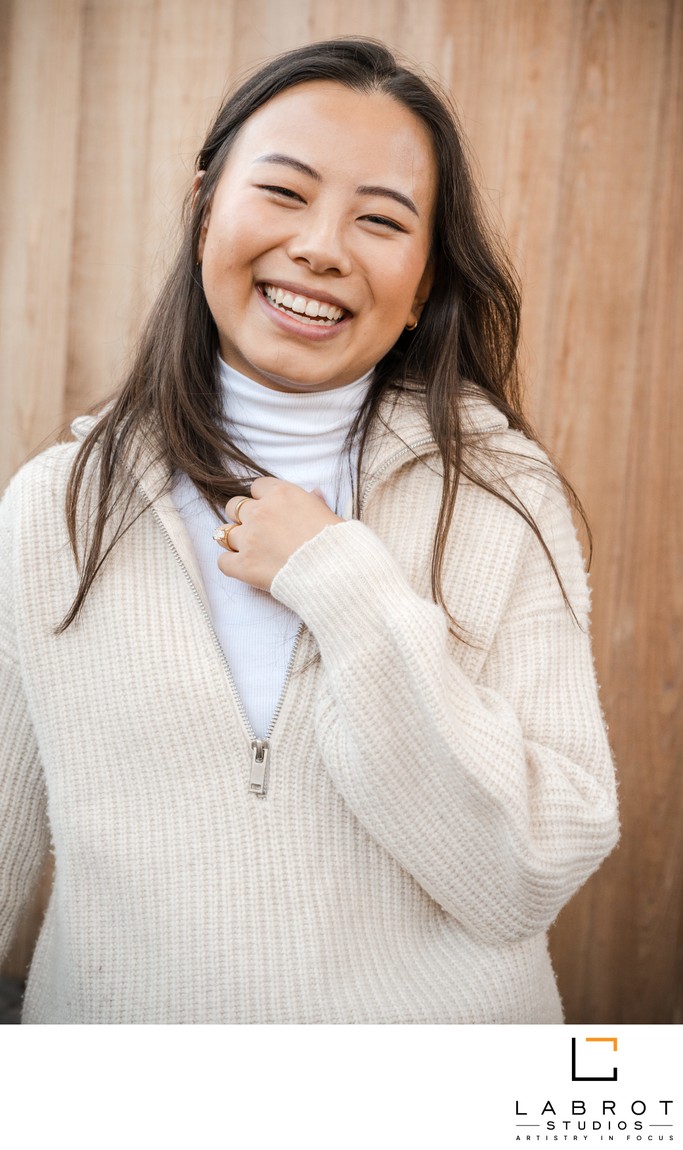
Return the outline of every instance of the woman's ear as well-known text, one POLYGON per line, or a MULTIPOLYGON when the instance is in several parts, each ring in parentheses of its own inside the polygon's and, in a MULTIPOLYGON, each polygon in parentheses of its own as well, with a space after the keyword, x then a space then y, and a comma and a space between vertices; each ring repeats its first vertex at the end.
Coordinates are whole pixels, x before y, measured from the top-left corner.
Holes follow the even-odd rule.
POLYGON ((427 264, 417 288, 406 325, 409 330, 413 330, 417 325, 420 319, 424 307, 428 299, 433 284, 434 276, 434 266, 431 258, 427 264))
MULTIPOLYGON (((210 203, 205 209, 201 225, 197 251, 197 264, 201 265, 203 257, 203 253, 210 215, 210 203)), ((203 180, 206 172, 202 170, 197 173, 193 182, 192 191, 192 208, 194 209, 201 186, 203 180)))

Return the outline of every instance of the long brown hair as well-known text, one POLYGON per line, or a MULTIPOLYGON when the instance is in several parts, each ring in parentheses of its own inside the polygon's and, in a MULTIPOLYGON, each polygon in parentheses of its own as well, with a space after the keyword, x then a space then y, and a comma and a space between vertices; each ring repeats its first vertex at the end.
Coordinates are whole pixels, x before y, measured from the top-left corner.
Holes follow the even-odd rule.
MULTIPOLYGON (((419 117, 430 133, 438 169, 438 190, 432 251, 434 282, 417 331, 404 333, 376 367, 371 387, 353 428, 358 444, 358 476, 368 433, 387 394, 408 383, 422 390, 426 415, 442 461, 443 489, 432 555, 432 595, 444 607, 441 580, 444 552, 461 474, 516 508, 539 538, 554 569, 554 562, 530 512, 514 495, 484 477, 463 448, 460 401, 464 388, 474 383, 484 390, 512 427, 534 439, 521 407, 517 366, 521 295, 505 252, 484 219, 462 135, 448 97, 414 71, 400 64, 384 45, 367 39, 341 38, 304 46, 276 57, 246 80, 223 104, 197 157, 197 170, 205 173, 195 196, 189 192, 184 207, 184 231, 178 255, 146 323, 131 370, 114 399, 80 445, 71 473, 66 496, 66 523, 81 577, 77 593, 57 631, 63 631, 77 618, 93 581, 118 540, 150 503, 136 501, 132 473, 144 442, 146 460, 164 463, 168 489, 174 472, 185 472, 204 497, 218 509, 235 494, 249 494, 243 476, 244 465, 256 476, 264 473, 236 444, 224 417, 218 373, 218 336, 196 265, 201 224, 238 131, 255 111, 284 90, 311 80, 331 80, 360 91, 378 91, 391 96, 419 117), (79 553, 79 510, 87 489, 91 513, 79 553)), ((360 513, 356 483, 356 514, 360 513)))

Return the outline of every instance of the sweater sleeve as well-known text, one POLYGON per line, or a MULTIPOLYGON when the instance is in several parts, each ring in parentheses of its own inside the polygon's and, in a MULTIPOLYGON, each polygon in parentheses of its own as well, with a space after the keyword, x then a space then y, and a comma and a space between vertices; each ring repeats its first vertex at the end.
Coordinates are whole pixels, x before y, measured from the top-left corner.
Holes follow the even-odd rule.
POLYGON ((527 526, 506 605, 478 673, 472 678, 463 670, 444 610, 415 593, 388 548, 365 524, 355 521, 330 526, 296 552, 275 578, 271 593, 300 614, 318 642, 325 675, 316 722, 323 759, 334 784, 369 833, 473 936, 489 944, 513 942, 543 931, 616 843, 618 828, 614 772, 599 702, 587 625, 588 593, 582 557, 566 502, 554 485, 535 517, 579 619, 569 610, 547 556, 527 526))
POLYGON ((14 563, 12 520, 16 513, 18 483, 15 479, 0 503, 0 961, 7 952, 17 926, 40 874, 49 843, 44 782, 35 738, 24 695, 14 619, 13 567, 14 563))

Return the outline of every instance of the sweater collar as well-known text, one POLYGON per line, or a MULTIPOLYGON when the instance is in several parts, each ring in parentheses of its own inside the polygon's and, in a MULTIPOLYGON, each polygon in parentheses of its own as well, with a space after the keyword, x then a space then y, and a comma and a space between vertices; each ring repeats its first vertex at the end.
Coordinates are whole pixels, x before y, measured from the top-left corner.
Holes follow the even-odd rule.
MULTIPOLYGON (((361 479, 361 507, 365 506, 370 493, 387 480, 410 456, 423 457, 436 452, 437 448, 425 412, 421 394, 418 390, 405 389, 384 400, 367 445, 361 479)), ((134 473, 136 481, 177 552, 206 610, 210 611, 201 573, 186 527, 171 497, 168 471, 164 465, 143 449, 137 457, 134 473)), ((507 428, 507 421, 480 389, 476 388, 464 395, 462 403, 463 421, 466 437, 487 434, 507 428)), ((70 425, 76 440, 82 440, 106 411, 106 407, 96 415, 86 415, 76 418, 70 425)))
MULTIPOLYGON (((366 449, 363 471, 365 482, 372 481, 377 471, 391 473, 393 458, 399 466, 405 454, 427 455, 437 450, 428 422, 420 388, 406 388, 393 393, 383 401, 366 449)), ((463 393, 461 404, 464 434, 466 438, 495 433, 508 428, 507 418, 494 406, 482 388, 472 385, 463 393)), ((168 476, 162 464, 153 462, 142 452, 136 471, 137 481, 147 495, 166 487, 168 476)), ((81 415, 72 421, 71 430, 77 440, 82 441, 110 406, 106 405, 97 415, 81 415)))
MULTIPOLYGON (((391 474, 394 464, 399 467, 407 455, 421 457, 437 452, 437 446, 426 414, 422 389, 408 387, 391 393, 381 405, 378 419, 370 435, 363 468, 365 482, 373 485, 378 475, 391 474)), ((504 430, 509 426, 504 414, 497 409, 484 391, 475 385, 470 385, 463 393, 460 401, 463 433, 465 441, 504 430)))

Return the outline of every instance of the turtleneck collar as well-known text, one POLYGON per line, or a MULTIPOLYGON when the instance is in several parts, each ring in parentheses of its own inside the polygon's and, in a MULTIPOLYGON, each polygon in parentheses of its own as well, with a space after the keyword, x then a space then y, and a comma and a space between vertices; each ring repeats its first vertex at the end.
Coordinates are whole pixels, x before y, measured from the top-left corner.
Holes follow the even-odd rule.
POLYGON ((372 376, 372 370, 354 382, 325 391, 305 392, 285 392, 272 389, 249 378, 219 359, 220 378, 223 390, 224 411, 233 429, 250 444, 252 457, 264 438, 269 442, 273 435, 320 439, 328 434, 335 434, 342 430, 346 435, 367 393, 372 376))
POLYGON ((372 378, 372 372, 349 384, 326 391, 306 392, 282 392, 267 387, 245 376, 220 360, 220 375, 223 391, 223 406, 232 434, 248 457, 271 474, 308 489, 320 488, 332 508, 342 510, 351 494, 349 464, 353 464, 353 454, 346 454, 347 438, 357 413, 365 398, 372 378))

